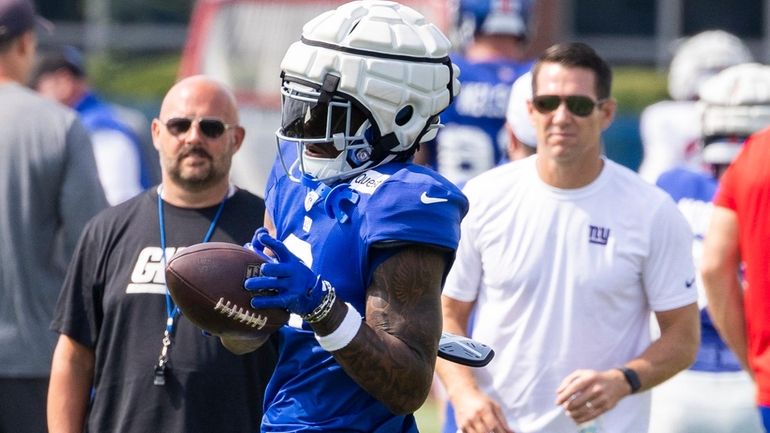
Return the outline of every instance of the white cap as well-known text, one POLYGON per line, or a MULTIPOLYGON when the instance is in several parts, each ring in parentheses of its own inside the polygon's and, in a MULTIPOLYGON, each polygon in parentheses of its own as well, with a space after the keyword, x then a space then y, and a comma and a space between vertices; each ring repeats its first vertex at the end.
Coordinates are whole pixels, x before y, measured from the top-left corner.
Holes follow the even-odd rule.
POLYGON ((535 129, 530 120, 527 107, 527 101, 532 98, 532 72, 528 72, 516 79, 512 86, 506 115, 506 120, 516 136, 521 142, 530 147, 535 148, 537 144, 535 129))

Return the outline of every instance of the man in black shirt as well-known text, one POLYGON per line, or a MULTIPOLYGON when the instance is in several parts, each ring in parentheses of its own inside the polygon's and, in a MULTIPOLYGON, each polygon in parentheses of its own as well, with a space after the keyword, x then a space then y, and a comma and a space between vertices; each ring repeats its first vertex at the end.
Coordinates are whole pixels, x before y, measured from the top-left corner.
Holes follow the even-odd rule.
POLYGON ((230 162, 245 137, 232 94, 219 83, 198 75, 183 80, 170 89, 162 104, 159 117, 152 122, 153 143, 160 155, 162 184, 100 214, 87 225, 72 261, 59 300, 52 328, 61 334, 54 355, 48 403, 48 424, 51 433, 92 431, 97 432, 253 432, 259 430, 264 389, 276 361, 276 346, 267 343, 259 351, 239 357, 224 349, 217 338, 207 336, 179 314, 165 287, 164 265, 179 249, 208 240, 241 244, 250 241, 254 228, 263 225, 264 204, 263 200, 229 183, 230 162))

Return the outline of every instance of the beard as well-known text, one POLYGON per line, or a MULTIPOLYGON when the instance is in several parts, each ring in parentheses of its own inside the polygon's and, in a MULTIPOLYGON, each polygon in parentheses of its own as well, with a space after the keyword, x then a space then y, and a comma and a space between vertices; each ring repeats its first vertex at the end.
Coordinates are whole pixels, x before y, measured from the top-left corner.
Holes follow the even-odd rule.
POLYGON ((218 158, 214 157, 201 147, 192 146, 182 150, 176 159, 167 158, 164 164, 170 180, 185 189, 192 192, 198 192, 206 189, 218 183, 229 174, 231 159, 230 155, 222 155, 218 158), (192 156, 203 158, 206 162, 203 164, 197 164, 193 167, 186 165, 185 160, 192 156))

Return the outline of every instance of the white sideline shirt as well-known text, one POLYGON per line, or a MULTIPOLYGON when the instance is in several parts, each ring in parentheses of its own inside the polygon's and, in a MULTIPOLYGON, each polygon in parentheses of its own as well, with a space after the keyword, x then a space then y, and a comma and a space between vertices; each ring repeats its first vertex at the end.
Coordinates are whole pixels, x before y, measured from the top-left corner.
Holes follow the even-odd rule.
MULTIPOLYGON (((537 155, 492 169, 469 181, 465 189, 471 208, 462 223, 462 234, 454 265, 449 273, 443 295, 462 301, 477 301, 472 337, 495 348, 496 356, 486 368, 473 369, 480 387, 500 403, 510 424, 517 432, 575 433, 578 427, 555 403, 557 386, 569 373, 580 368, 602 370, 620 366, 641 353, 650 343, 650 311, 666 311, 697 302, 691 251, 692 235, 688 224, 669 196, 627 169, 605 158, 600 177, 583 188, 568 190, 554 188, 541 181, 535 167, 537 155)), ((615 408, 599 418, 602 432, 647 432, 650 400, 648 392, 623 398, 615 408)))

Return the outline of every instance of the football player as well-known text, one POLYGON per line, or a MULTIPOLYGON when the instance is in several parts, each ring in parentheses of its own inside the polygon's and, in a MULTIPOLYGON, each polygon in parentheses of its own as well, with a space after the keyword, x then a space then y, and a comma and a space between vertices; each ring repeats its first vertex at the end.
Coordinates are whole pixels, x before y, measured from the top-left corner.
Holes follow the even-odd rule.
MULTIPOLYGON (((712 201, 721 175, 740 150, 745 139, 751 134, 770 125, 770 66, 749 63, 728 68, 704 82, 700 89, 698 106, 700 137, 698 141, 701 159, 710 169, 710 174, 681 165, 665 172, 657 179, 657 185, 670 194, 690 224, 693 231, 693 256, 696 266, 700 266, 704 240, 714 208, 712 201)), ((695 364, 652 391, 653 397, 650 430, 659 433, 739 431, 749 433, 762 431, 753 397, 755 392, 751 377, 742 368, 741 362, 720 337, 707 310, 708 304, 700 278, 697 283, 701 321, 701 342, 695 364)))
MULTIPOLYGON (((418 144, 435 136, 440 114, 459 92, 458 70, 448 56, 450 44, 447 38, 415 10, 387 1, 355 1, 320 15, 305 25, 301 39, 290 47, 282 62, 282 123, 278 131, 279 158, 270 174, 266 190, 266 227, 257 230, 250 247, 272 251, 276 261, 263 265, 260 276, 246 280, 245 287, 254 292, 253 308, 286 308, 293 314, 288 325, 279 330, 280 359, 267 391, 262 431, 322 431, 417 432, 413 412, 423 404, 430 390, 441 330, 440 292, 459 240, 459 225, 468 208, 467 200, 457 187, 429 169, 409 162, 418 144)), ((223 344, 235 352, 248 352, 260 341, 223 339, 223 344)))
POLYGON ((712 30, 700 33, 682 42, 671 61, 668 77, 668 91, 672 99, 658 102, 645 108, 641 114, 640 127, 644 156, 638 172, 644 179, 652 183, 665 171, 684 164, 693 169, 702 169, 698 142, 700 138, 700 121, 695 103, 698 98, 698 92, 702 83, 725 68, 752 61, 752 56, 747 46, 737 37, 722 30, 712 30))
POLYGON ((504 126, 507 105, 512 84, 518 77, 530 70, 533 63, 532 59, 526 57, 525 51, 530 31, 529 25, 534 0, 457 0, 455 15, 455 42, 461 52, 452 55, 452 61, 459 66, 462 72, 460 79, 463 91, 442 115, 442 120, 445 126, 439 133, 436 140, 425 144, 416 158, 417 162, 428 164, 451 181, 461 186, 470 178, 506 160, 507 135, 504 126))

